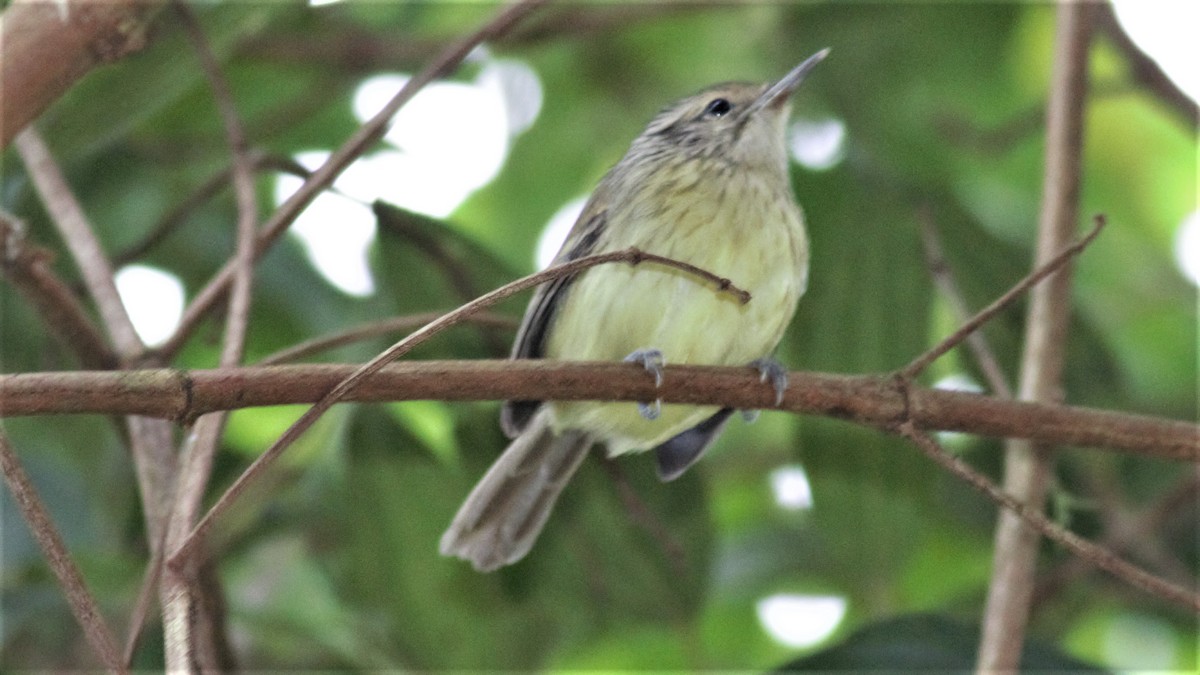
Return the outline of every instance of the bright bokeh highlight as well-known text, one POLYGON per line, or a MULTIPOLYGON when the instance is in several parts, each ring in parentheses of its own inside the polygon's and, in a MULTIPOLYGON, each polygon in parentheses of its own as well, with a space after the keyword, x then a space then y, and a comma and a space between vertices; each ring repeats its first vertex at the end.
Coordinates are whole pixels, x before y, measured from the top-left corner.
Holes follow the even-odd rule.
MULTIPOLYGON (((351 296, 371 295, 374 288, 366 257, 375 236, 375 221, 368 204, 380 199, 401 208, 439 218, 448 217, 471 193, 493 180, 505 163, 512 138, 527 129, 539 115, 542 99, 541 83, 535 72, 521 61, 492 59, 480 48, 470 57, 484 64, 474 82, 434 82, 425 86, 395 115, 384 139, 384 147, 360 159, 345 170, 333 184, 337 193, 326 192, 315 199, 291 230, 299 238, 314 266, 329 282, 351 296)), ((353 96, 353 110, 360 122, 373 118, 410 78, 405 74, 386 74, 365 79, 353 96)), ((301 180, 284 176, 276 182, 276 200, 279 204, 299 187, 301 180)), ((328 151, 298 154, 296 160, 313 170, 329 157, 328 151)))
POLYGON ((559 209, 550 219, 540 235, 535 254, 537 270, 544 269, 550 265, 587 203, 587 197, 580 197, 569 202, 559 209))
POLYGON ((779 643, 792 648, 806 648, 818 645, 832 635, 845 616, 847 605, 846 599, 840 596, 787 594, 775 594, 757 601, 756 611, 760 623, 769 635, 779 643))
POLYGON ((844 146, 846 131, 844 123, 836 119, 826 119, 816 120, 796 119, 788 128, 787 137, 789 152, 796 162, 808 169, 818 171, 830 169, 840 163, 844 157, 844 146))
POLYGON ((137 333, 144 343, 150 346, 162 344, 170 337, 178 325, 183 312, 185 295, 183 284, 175 275, 157 268, 141 264, 130 264, 118 270, 115 275, 115 284, 137 333))
POLYGON ((1200 212, 1194 211, 1187 216, 1177 230, 1174 245, 1174 251, 1176 262, 1182 274, 1195 286, 1200 286, 1200 212))
MULTIPOLYGON (((938 380, 933 386, 936 389, 969 393, 983 393, 983 389, 978 382, 965 373, 959 372, 950 374, 938 380)), ((961 451, 969 447, 972 441, 972 436, 963 432, 953 431, 938 431, 933 434, 948 449, 954 451, 961 451)))
POLYGON ((942 378, 934 384, 934 388, 938 389, 971 393, 983 393, 983 388, 975 380, 965 373, 953 373, 942 378))
MULTIPOLYGON (((375 229, 374 217, 365 205, 334 192, 325 192, 320 195, 298 216, 289 231, 300 241, 311 263, 331 284, 349 295, 360 297, 374 293, 374 283, 369 271, 367 255, 370 244, 374 241, 375 229)), ((276 180, 275 197, 277 203, 281 203, 301 186, 302 179, 285 174, 276 180)), ((298 155, 294 158, 311 171, 328 159, 328 152, 311 152, 298 155)))
POLYGON ((786 510, 793 511, 805 510, 813 507, 813 498, 810 484, 805 470, 799 465, 786 465, 773 470, 769 476, 769 480, 773 496, 777 505, 786 510))
POLYGON ((1200 60, 1200 50, 1196 38, 1196 31, 1200 23, 1200 3, 1190 0, 1114 0, 1112 4, 1119 21, 1132 40, 1158 63, 1175 84, 1194 100, 1200 100, 1200 69, 1196 65, 1200 60))

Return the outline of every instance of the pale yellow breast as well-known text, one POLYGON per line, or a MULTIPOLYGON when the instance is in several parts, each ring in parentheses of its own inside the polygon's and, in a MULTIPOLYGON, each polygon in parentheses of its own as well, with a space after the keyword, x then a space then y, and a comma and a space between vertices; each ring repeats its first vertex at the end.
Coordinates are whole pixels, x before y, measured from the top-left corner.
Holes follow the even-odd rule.
MULTIPOLYGON (((609 231, 602 239, 602 250, 616 250, 631 246, 699 266, 750 292, 752 299, 743 305, 735 296, 689 273, 653 263, 605 265, 591 269, 573 283, 551 329, 545 357, 568 360, 619 360, 637 349, 660 349, 668 364, 741 365, 772 353, 790 320, 806 282, 808 254, 802 218, 787 186, 748 173, 724 176, 722 192, 702 188, 705 183, 687 175, 676 176, 667 188, 643 188, 656 194, 643 193, 609 209, 609 231)), ((644 420, 632 404, 562 403, 551 404, 557 427, 584 429, 606 439, 613 454, 651 447, 694 425, 716 411, 713 407, 665 406, 659 420, 644 420)))

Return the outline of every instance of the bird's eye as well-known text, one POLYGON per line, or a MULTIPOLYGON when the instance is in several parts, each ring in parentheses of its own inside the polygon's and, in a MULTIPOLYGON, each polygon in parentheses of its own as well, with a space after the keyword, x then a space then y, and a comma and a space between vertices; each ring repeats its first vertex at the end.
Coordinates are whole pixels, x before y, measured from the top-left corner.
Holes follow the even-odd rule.
POLYGON ((706 115, 714 117, 721 117, 728 113, 733 108, 733 104, 725 98, 716 98, 709 103, 704 111, 706 115))

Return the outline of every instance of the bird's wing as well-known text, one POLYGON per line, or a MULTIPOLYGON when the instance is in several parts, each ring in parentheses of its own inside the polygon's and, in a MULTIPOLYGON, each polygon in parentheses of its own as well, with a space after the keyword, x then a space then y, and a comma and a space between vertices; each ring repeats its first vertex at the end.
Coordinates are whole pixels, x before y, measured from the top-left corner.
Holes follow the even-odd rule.
MULTIPOLYGON (((523 320, 517 332, 511 355, 513 359, 534 359, 543 357, 547 337, 559 308, 566 297, 575 275, 559 278, 538 288, 526 310, 523 320)), ((593 208, 599 202, 597 190, 572 229, 552 264, 570 261, 596 252, 598 243, 605 228, 607 211, 593 208)), ((501 409, 501 426, 507 437, 514 438, 525 429, 541 405, 541 401, 506 401, 501 409)))

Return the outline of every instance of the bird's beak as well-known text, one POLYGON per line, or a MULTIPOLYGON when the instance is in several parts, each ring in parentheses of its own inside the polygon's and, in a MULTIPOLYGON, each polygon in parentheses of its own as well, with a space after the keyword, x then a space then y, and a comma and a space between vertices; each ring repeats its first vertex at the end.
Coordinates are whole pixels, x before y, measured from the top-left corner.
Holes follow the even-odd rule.
POLYGON ((751 112, 767 107, 778 108, 782 106, 790 96, 799 86, 811 70, 829 54, 830 49, 826 48, 811 56, 793 69, 782 78, 763 92, 750 106, 751 112))

